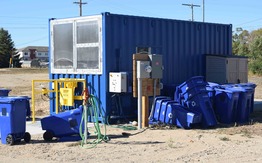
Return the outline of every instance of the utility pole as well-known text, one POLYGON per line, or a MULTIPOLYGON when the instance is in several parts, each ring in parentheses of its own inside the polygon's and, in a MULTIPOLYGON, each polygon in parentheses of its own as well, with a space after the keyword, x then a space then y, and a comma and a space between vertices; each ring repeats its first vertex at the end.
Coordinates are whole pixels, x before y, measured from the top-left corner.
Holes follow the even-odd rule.
POLYGON ((79 2, 72 2, 75 4, 79 4, 80 14, 81 17, 82 15, 82 5, 88 4, 86 2, 82 2, 82 0, 79 0, 79 2))
POLYGON ((203 11, 203 22, 205 22, 205 0, 203 0, 203 5, 202 3, 203 11))
POLYGON ((192 21, 194 21, 194 9, 193 11, 194 7, 200 7, 200 5, 188 4, 182 4, 182 5, 191 7, 192 13, 192 21))

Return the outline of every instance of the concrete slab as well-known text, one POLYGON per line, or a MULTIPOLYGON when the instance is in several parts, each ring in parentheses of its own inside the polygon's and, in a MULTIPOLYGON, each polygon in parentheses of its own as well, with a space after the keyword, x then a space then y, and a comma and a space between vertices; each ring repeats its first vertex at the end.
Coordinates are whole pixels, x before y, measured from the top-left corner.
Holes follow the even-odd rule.
POLYGON ((46 131, 42 130, 41 123, 40 121, 35 121, 34 123, 31 121, 27 121, 26 124, 26 132, 29 132, 31 135, 42 134, 46 131))

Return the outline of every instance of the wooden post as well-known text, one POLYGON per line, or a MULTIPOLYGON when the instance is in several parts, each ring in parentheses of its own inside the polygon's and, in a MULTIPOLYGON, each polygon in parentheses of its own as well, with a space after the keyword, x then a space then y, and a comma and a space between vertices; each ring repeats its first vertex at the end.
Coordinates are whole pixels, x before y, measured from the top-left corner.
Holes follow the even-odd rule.
POLYGON ((148 104, 149 106, 148 102, 149 104, 148 96, 142 96, 142 128, 150 126, 149 125, 148 119, 149 115, 149 109, 148 104))

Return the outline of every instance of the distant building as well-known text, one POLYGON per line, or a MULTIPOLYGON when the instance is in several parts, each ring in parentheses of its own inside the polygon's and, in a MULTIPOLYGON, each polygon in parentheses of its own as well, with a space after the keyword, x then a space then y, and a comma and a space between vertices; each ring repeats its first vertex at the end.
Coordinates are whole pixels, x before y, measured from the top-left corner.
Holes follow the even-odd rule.
POLYGON ((22 62, 25 61, 31 61, 37 59, 38 59, 42 62, 48 62, 49 58, 48 60, 48 47, 46 46, 28 46, 20 49, 18 49, 18 53, 20 56, 22 62))

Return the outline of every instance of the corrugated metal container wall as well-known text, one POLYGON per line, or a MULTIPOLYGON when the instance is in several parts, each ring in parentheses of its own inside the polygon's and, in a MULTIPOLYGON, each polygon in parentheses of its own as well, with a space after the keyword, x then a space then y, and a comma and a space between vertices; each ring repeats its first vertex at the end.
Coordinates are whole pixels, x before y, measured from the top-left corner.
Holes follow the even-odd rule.
POLYGON ((164 75, 162 82, 165 84, 179 84, 190 77, 197 75, 205 75, 205 71, 204 54, 217 54, 232 55, 232 26, 230 25, 214 24, 210 23, 194 22, 166 19, 151 18, 108 14, 105 15, 106 21, 106 40, 107 70, 125 71, 132 72, 132 56, 135 52, 135 48, 141 46, 139 47, 147 46, 152 48, 152 53, 163 55, 164 75))
MULTIPOLYGON (((141 17, 133 16, 119 15, 107 13, 103 13, 102 16, 102 52, 103 60, 102 62, 103 70, 101 75, 85 74, 69 75, 71 74, 54 74, 50 73, 50 79, 69 78, 81 78, 86 79, 88 84, 94 88, 91 92, 101 99, 101 105, 106 112, 106 115, 111 114, 114 112, 123 116, 136 113, 136 100, 132 96, 131 92, 123 94, 120 94, 121 98, 122 111, 113 111, 114 107, 112 100, 112 93, 109 92, 109 86, 108 82, 109 78, 109 72, 128 72, 129 79, 128 86, 132 88, 132 55, 136 53, 136 47, 151 47, 153 54, 162 54, 163 56, 164 73, 162 81, 164 85, 170 85, 179 84, 190 77, 197 75, 204 75, 205 69, 204 54, 219 54, 230 55, 232 50, 232 25, 226 25, 185 21, 166 19, 141 17)), ((52 114, 55 110, 55 105, 54 101, 51 101, 50 106, 50 111, 52 114)))

